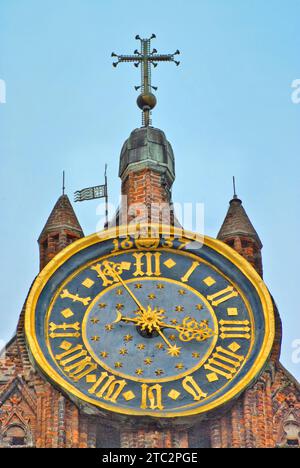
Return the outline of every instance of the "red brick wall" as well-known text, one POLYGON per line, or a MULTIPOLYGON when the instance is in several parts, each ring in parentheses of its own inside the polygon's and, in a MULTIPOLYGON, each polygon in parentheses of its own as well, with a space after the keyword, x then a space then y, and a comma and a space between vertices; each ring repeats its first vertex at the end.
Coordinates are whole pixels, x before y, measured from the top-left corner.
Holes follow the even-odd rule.
MULTIPOLYGON (((279 314, 277 314, 277 335, 272 355, 267 368, 257 382, 250 388, 230 407, 217 411, 211 415, 209 420, 201 422, 188 430, 177 426, 170 420, 169 427, 163 428, 152 425, 146 425, 140 429, 136 429, 134 419, 131 425, 122 428, 110 427, 109 422, 101 418, 90 417, 80 413, 77 407, 54 388, 31 366, 26 346, 24 331, 24 309, 20 318, 16 336, 8 346, 7 353, 0 358, 0 447, 7 443, 6 433, 18 435, 22 429, 26 435, 26 444, 38 447, 68 447, 81 448, 106 446, 107 448, 119 446, 123 447, 170 448, 174 447, 187 448, 210 447, 217 448, 264 447, 286 446, 290 443, 288 431, 294 418, 300 429, 300 386, 279 364, 279 358, 282 332, 279 314)), ((128 195, 129 208, 138 202, 146 205, 148 212, 141 214, 148 222, 152 203, 170 203, 170 193, 159 173, 152 170, 145 170, 138 173, 131 172, 122 185, 122 193, 128 195)), ((41 268, 71 241, 78 237, 64 230, 48 233, 41 241, 41 268)), ((240 238, 236 238, 229 244, 248 260, 262 276, 262 264, 260 251, 250 242, 245 246, 240 238)), ((154 214, 154 221, 168 222, 158 210, 154 214)), ((129 221, 141 213, 132 213, 129 217, 129 221)))
POLYGON ((121 209, 122 217, 120 224, 129 223, 138 218, 140 223, 153 221, 155 223, 174 224, 174 217, 171 203, 171 198, 170 187, 161 173, 148 169, 137 172, 131 172, 122 183, 122 194, 124 198, 121 209))

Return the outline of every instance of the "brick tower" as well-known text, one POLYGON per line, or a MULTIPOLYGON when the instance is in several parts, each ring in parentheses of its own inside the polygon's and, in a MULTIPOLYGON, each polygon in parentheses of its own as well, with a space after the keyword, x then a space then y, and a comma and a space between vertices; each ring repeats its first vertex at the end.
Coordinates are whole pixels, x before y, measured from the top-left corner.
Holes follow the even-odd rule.
MULTIPOLYGON (((129 418, 121 425, 101 415, 91 416, 64 394, 60 393, 40 372, 30 359, 24 332, 24 307, 21 313, 16 333, 0 355, 0 447, 79 448, 245 448, 300 447, 300 385, 284 368, 279 361, 282 333, 279 313, 276 312, 276 338, 272 353, 265 367, 254 383, 228 406, 214 411, 204 418, 187 420, 180 426, 171 418, 163 428, 152 420, 129 418)), ((123 200, 113 224, 139 223, 147 221, 177 224, 173 211, 171 190, 175 177, 175 161, 172 148, 163 131, 150 126, 150 111, 155 105, 155 98, 150 92, 149 76, 145 76, 138 103, 143 112, 143 127, 134 130, 126 141, 121 151, 119 175, 121 179, 123 200)), ((67 196, 63 194, 57 202, 39 238, 40 262, 41 269, 68 245, 84 236, 78 220, 67 196)), ((234 196, 217 238, 231 247, 251 263, 261 276, 263 272, 261 251, 262 243, 243 207, 241 200, 234 196)), ((130 57, 119 56, 118 61, 137 61, 146 56, 141 54, 130 57)), ((174 61, 174 56, 153 55, 153 61, 174 61)), ((146 57, 149 62, 148 48, 146 57)))
MULTIPOLYGON (((277 333, 272 354, 265 369, 257 381, 240 396, 231 406, 211 414, 209 418, 179 428, 170 422, 168 427, 162 428, 143 420, 137 428, 135 420, 122 426, 108 424, 107 420, 82 414, 75 404, 55 389, 32 365, 29 358, 24 333, 24 309, 21 314, 16 334, 1 353, 0 367, 0 446, 73 447, 128 447, 169 448, 173 447, 192 448, 210 447, 214 448, 241 447, 298 447, 300 443, 299 433, 300 423, 300 388, 298 383, 284 368, 279 361, 282 334, 280 318, 277 311, 277 333)), ((173 151, 163 132, 150 127, 135 130, 122 147, 120 162, 120 175, 122 182, 122 193, 128 198, 128 220, 141 216, 135 209, 144 204, 151 210, 151 204, 168 206, 172 214, 171 189, 175 176, 173 151)), ((58 200, 39 238, 41 268, 69 244, 82 237, 83 233, 68 197, 64 194, 58 200)), ((218 238, 239 252, 262 274, 261 242, 239 199, 234 196, 219 234, 218 238)), ((161 220, 161 211, 155 211, 154 216, 161 220)), ((126 208, 122 205, 119 216, 126 208)), ((147 210, 146 218, 150 217, 147 210)))
MULTIPOLYGON (((217 448, 251 448, 300 447, 300 385, 280 363, 280 359, 282 339, 282 324, 278 310, 274 301, 276 334, 272 352, 266 367, 255 384, 244 393, 227 413, 219 415, 220 419, 212 419, 210 423, 210 438, 211 446, 217 448)), ((235 195, 231 201, 227 214, 219 232, 217 238, 235 250, 249 262, 261 276, 263 276, 262 243, 239 198, 235 195)))
MULTIPOLYGON (((74 420, 78 422, 77 409, 67 401, 48 383, 43 379, 32 365, 29 358, 24 329, 25 303, 21 312, 16 333, 0 354, 0 447, 62 447, 79 445, 79 431, 74 424, 74 420), (69 430, 69 437, 64 433, 69 430), (55 437, 51 438, 54 432, 55 437)), ((38 240, 40 253, 40 270, 44 268, 51 259, 71 243, 83 237, 83 232, 67 195, 62 195, 56 203, 46 223, 38 240)))

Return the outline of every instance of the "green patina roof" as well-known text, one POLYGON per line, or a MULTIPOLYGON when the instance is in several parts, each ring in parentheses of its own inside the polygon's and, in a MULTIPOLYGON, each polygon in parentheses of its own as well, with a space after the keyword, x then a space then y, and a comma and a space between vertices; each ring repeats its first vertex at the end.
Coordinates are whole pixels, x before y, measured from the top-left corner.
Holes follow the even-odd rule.
POLYGON ((150 127, 143 127, 133 131, 124 144, 121 153, 119 174, 121 178, 129 167, 133 170, 135 166, 140 169, 144 167, 160 170, 167 173, 172 181, 172 183, 175 179, 175 163, 174 154, 171 146, 162 130, 150 127))

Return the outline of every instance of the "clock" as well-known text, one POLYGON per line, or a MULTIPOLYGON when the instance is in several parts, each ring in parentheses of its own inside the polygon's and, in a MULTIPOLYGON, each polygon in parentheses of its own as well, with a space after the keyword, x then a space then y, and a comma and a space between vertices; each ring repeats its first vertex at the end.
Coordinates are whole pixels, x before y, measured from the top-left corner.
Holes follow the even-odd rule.
POLYGON ((271 298, 262 280, 248 262, 222 242, 172 228, 154 226, 148 227, 113 229, 81 239, 64 250, 51 261, 36 279, 27 302, 25 323, 27 342, 32 356, 42 373, 60 390, 91 414, 109 411, 125 415, 165 418, 186 416, 209 412, 231 401, 249 386, 259 374, 269 357, 274 338, 274 312, 271 298))

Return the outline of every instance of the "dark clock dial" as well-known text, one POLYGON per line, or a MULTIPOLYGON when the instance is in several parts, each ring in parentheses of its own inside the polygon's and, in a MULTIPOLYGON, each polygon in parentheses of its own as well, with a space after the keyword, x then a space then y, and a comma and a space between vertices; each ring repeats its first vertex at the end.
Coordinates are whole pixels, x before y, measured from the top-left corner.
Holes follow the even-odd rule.
POLYGON ((99 365, 109 371, 115 372, 127 379, 146 382, 167 381, 171 379, 180 379, 183 374, 187 375, 204 363, 215 345, 218 335, 218 322, 213 310, 207 300, 197 291, 177 281, 164 278, 154 279, 142 278, 138 281, 134 279, 128 281, 127 285, 134 293, 139 303, 144 305, 142 311, 125 289, 117 283, 97 296, 86 313, 83 324, 83 340, 86 347, 99 365))

